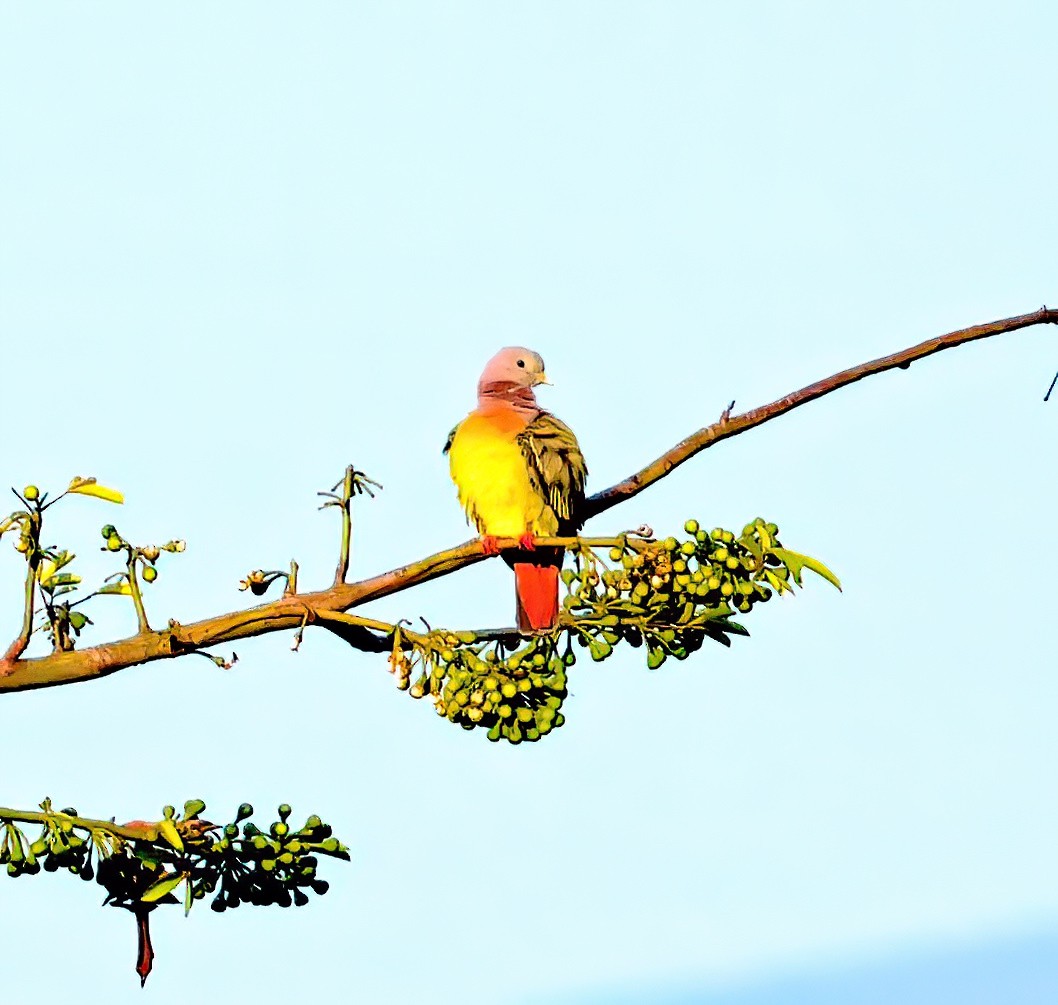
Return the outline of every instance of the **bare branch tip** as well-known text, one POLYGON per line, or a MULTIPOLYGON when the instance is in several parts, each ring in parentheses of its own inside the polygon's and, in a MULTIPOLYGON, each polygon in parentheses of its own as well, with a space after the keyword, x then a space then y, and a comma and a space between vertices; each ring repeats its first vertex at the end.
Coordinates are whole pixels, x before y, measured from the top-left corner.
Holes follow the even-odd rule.
POLYGON ((1057 372, 1054 379, 1053 379, 1049 388, 1043 399, 1045 403, 1049 400, 1050 396, 1058 382, 1058 374, 1057 372))

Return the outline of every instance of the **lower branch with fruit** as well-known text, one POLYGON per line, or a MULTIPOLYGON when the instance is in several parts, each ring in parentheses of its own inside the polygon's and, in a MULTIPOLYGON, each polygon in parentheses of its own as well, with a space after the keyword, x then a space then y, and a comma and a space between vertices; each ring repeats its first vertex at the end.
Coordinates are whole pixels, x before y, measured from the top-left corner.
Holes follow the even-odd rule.
POLYGON ((143 985, 152 969, 155 956, 150 934, 150 914, 161 906, 182 904, 187 915, 197 901, 213 894, 210 907, 219 912, 245 904, 260 906, 305 906, 311 892, 323 896, 330 884, 316 875, 320 857, 348 859, 348 849, 333 836, 331 827, 314 814, 297 831, 287 822, 292 813, 290 805, 280 805, 277 818, 265 832, 248 819, 255 812, 249 804, 240 805, 233 821, 221 827, 202 818, 206 803, 196 799, 186 801, 181 815, 171 805, 163 808, 161 819, 153 822, 138 820, 119 825, 115 822, 81 817, 74 808, 55 810, 46 798, 37 811, 21 811, 0 807, 0 860, 12 878, 61 870, 99 884, 107 892, 103 904, 127 910, 135 916, 137 932, 136 971, 143 985), (35 837, 26 833, 25 826, 39 826, 35 837))

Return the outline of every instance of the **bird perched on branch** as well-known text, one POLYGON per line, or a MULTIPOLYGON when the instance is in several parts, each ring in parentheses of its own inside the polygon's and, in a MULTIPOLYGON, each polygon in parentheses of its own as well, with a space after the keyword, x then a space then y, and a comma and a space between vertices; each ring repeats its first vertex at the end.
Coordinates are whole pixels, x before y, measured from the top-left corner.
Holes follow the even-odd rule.
POLYGON ((536 548, 535 537, 576 535, 584 521, 581 515, 587 469, 575 435, 562 421, 538 406, 533 387, 548 383, 541 355, 520 346, 501 349, 487 364, 478 383, 478 407, 453 429, 444 448, 449 457, 451 474, 467 516, 482 536, 482 547, 486 554, 498 554, 496 538, 519 538, 520 547, 505 552, 504 557, 515 571, 518 627, 522 633, 548 632, 558 623, 558 578, 564 551, 558 548, 536 548))

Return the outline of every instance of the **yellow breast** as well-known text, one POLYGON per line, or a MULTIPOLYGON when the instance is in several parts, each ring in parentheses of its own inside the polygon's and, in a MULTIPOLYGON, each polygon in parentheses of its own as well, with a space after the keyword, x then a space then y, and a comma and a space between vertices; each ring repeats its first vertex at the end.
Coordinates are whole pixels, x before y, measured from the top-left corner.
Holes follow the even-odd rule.
POLYGON ((531 484, 525 459, 514 437, 521 430, 503 417, 473 413, 456 428, 449 453, 451 475, 457 487, 460 501, 479 533, 497 537, 518 537, 528 532, 539 535, 553 535, 557 528, 553 513, 531 484))

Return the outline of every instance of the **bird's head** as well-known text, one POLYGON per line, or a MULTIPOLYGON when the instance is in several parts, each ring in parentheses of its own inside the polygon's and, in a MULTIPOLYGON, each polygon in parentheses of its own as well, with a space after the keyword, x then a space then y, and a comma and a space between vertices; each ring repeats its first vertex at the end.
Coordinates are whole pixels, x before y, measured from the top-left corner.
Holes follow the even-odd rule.
POLYGON ((500 350, 487 364, 479 382, 479 388, 490 385, 509 384, 519 387, 531 388, 537 385, 550 383, 546 376, 543 359, 538 353, 523 347, 507 347, 500 350))

